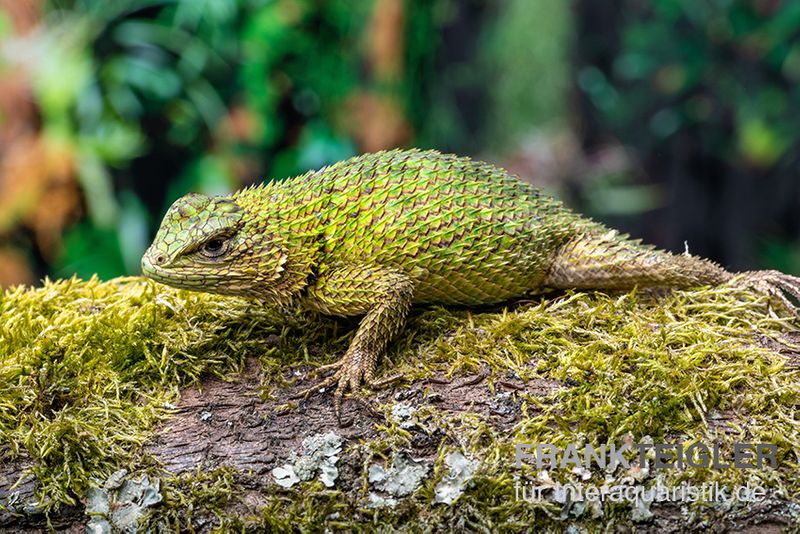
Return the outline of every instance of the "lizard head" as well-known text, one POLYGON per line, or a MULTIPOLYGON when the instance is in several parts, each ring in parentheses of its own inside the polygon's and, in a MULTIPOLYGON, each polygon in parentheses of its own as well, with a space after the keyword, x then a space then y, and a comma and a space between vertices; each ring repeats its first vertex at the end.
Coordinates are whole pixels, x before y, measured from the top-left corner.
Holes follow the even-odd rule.
POLYGON ((159 282, 175 287, 207 292, 231 295, 256 296, 271 285, 278 287, 286 259, 281 250, 259 239, 260 233, 246 224, 248 218, 244 209, 232 199, 224 197, 211 197, 193 193, 176 200, 166 213, 154 240, 142 258, 142 270, 144 275, 159 282))

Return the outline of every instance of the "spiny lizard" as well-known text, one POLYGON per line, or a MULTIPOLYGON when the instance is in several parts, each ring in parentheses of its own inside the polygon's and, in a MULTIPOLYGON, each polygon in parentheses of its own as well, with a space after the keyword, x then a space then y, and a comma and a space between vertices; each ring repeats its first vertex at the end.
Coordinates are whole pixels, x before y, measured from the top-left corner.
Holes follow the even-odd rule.
POLYGON ((735 275, 708 260, 686 254, 675 255, 640 243, 570 211, 560 202, 495 166, 433 151, 396 150, 359 156, 288 180, 247 188, 225 198, 190 194, 179 199, 169 208, 154 241, 141 260, 144 275, 171 286, 213 293, 251 297, 280 304, 295 303, 333 316, 364 316, 347 351, 337 363, 319 368, 336 371, 304 394, 335 384, 334 405, 339 417, 343 394, 350 388, 355 393, 362 382, 373 388, 385 383, 375 378, 376 361, 402 326, 411 305, 428 303, 474 305, 496 303, 548 289, 625 289, 648 286, 689 287, 730 283, 749 287, 796 311, 783 292, 800 299, 800 278, 773 271, 752 271, 735 275))

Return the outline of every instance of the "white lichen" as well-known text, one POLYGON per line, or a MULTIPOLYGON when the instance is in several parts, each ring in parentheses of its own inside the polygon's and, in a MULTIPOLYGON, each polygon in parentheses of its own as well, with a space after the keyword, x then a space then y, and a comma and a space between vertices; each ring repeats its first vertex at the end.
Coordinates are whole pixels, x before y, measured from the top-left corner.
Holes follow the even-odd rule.
POLYGON ((461 452, 456 451, 449 454, 445 457, 445 463, 448 467, 448 471, 437 485, 435 489, 434 503, 452 504, 463 493, 465 488, 479 466, 478 460, 471 460, 464 456, 461 452))
POLYGON ((420 486, 423 478, 428 474, 429 466, 425 462, 411 458, 408 454, 400 452, 394 456, 391 466, 387 469, 380 465, 374 464, 369 467, 368 480, 377 489, 396 497, 401 497, 409 495, 420 486))
POLYGON ((288 489, 301 481, 310 481, 317 475, 326 487, 333 487, 338 476, 338 469, 336 465, 339 459, 338 455, 342 448, 343 438, 333 432, 316 434, 308 437, 303 441, 303 448, 304 454, 299 455, 293 452, 290 456, 289 462, 272 470, 272 474, 277 484, 288 489))

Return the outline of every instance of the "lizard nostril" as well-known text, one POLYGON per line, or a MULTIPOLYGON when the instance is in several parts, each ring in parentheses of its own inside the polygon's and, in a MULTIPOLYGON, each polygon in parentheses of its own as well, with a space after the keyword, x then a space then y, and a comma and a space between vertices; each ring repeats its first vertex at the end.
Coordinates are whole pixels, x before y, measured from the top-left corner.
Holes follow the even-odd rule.
POLYGON ((166 259, 164 255, 159 255, 155 258, 155 262, 157 265, 161 265, 165 263, 166 259))

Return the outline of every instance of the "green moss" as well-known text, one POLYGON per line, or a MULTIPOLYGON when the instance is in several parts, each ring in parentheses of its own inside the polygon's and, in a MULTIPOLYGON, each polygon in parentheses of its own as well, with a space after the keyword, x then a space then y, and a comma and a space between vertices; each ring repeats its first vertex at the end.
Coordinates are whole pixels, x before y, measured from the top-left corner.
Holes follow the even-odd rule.
MULTIPOLYGON (((794 329, 791 320, 769 313, 765 300, 729 287, 677 292, 658 298, 647 294, 570 293, 483 312, 434 308, 416 313, 388 354, 394 368, 411 382, 434 375, 487 374, 488 387, 498 389, 507 377, 550 380, 561 386, 545 397, 516 392, 522 416, 512 428, 500 431, 485 415, 444 411, 424 404, 416 413, 417 433, 438 436, 438 456, 432 478, 393 511, 366 508, 366 465, 390 458, 393 451, 410 446, 413 435, 388 416, 374 440, 354 445, 364 461, 364 481, 344 505, 341 492, 310 481, 289 492, 261 495, 259 509, 244 506, 236 477, 227 470, 164 480, 165 504, 150 523, 191 528, 192 518, 205 517, 220 528, 283 527, 319 528, 325 521, 366 526, 378 520, 398 525, 425 512, 427 526, 515 528, 534 520, 560 521, 561 509, 552 503, 533 504, 514 500, 515 474, 536 475, 530 468, 514 471, 514 443, 619 443, 622 439, 719 443, 727 450, 737 441, 777 443, 780 451, 776 470, 689 469, 667 473, 668 483, 715 481, 732 486, 752 479, 794 501, 800 498, 798 473, 800 372, 773 348, 785 344, 785 333, 794 329), (455 447, 482 462, 478 475, 456 506, 430 506, 435 485, 442 475, 442 455, 455 447), (715 421, 722 414, 732 422, 724 433, 715 421)), ((258 357, 265 369, 264 394, 274 394, 287 366, 331 361, 347 347, 355 322, 270 310, 254 302, 174 290, 137 277, 102 282, 96 279, 47 282, 43 288, 9 290, 0 299, 0 461, 26 460, 41 484, 38 495, 45 510, 83 497, 92 480, 103 480, 119 467, 140 468, 147 464, 137 454, 157 422, 169 415, 181 388, 207 375, 231 377, 249 356, 258 357)), ((549 472, 555 481, 579 480, 568 468, 549 472)), ((626 514, 624 506, 606 509, 606 519, 626 514)), ((592 472, 590 482, 602 484, 606 473, 592 472)))
POLYGON ((146 526, 157 527, 166 532, 190 532, 198 522, 215 524, 221 532, 228 531, 240 522, 230 517, 229 507, 234 500, 235 490, 235 474, 230 468, 220 468, 207 472, 189 473, 164 480, 164 492, 165 506, 163 510, 158 510, 142 520, 146 525, 140 525, 144 531, 146 526))
POLYGON ((247 355, 258 353, 251 335, 261 336, 275 322, 261 309, 243 301, 175 291, 135 278, 101 282, 94 278, 88 281, 70 280, 46 283, 42 289, 18 289, 4 293, 0 302, 0 455, 6 461, 18 458, 33 462, 32 470, 41 483, 40 498, 45 509, 57 503, 74 503, 75 496, 84 494, 91 479, 104 479, 117 468, 131 461, 138 445, 144 442, 156 421, 166 416, 178 395, 178 387, 194 382, 205 373, 222 375, 238 369, 247 355))

